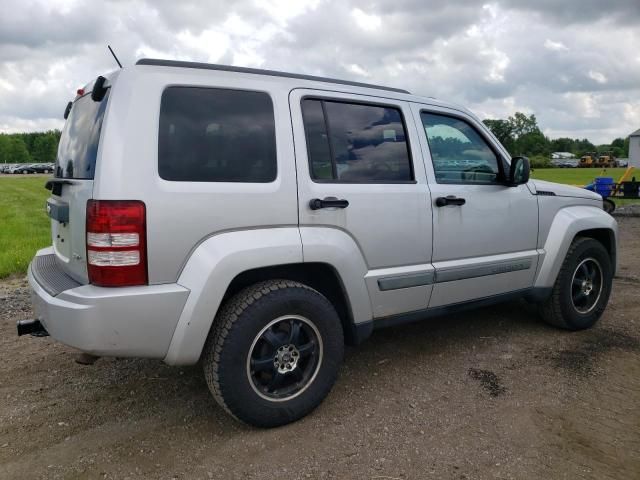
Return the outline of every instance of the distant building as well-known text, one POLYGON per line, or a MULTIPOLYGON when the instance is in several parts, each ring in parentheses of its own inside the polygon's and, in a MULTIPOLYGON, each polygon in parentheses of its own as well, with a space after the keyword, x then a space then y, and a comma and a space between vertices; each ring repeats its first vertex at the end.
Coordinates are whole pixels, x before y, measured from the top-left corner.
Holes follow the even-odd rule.
POLYGON ((575 158, 574 154, 570 152, 553 152, 551 155, 551 159, 566 159, 575 158))
POLYGON ((640 168, 640 129, 639 129, 629 135, 629 161, 628 165, 640 168))

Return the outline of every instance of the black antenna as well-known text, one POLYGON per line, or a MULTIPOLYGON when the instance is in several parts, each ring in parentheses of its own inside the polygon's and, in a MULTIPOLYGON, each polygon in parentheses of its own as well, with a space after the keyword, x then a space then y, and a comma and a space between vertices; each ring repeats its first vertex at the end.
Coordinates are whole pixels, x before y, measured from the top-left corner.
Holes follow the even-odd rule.
POLYGON ((119 66, 121 69, 123 68, 122 65, 118 59, 116 55, 110 45, 108 45, 108 48, 111 53, 119 66))

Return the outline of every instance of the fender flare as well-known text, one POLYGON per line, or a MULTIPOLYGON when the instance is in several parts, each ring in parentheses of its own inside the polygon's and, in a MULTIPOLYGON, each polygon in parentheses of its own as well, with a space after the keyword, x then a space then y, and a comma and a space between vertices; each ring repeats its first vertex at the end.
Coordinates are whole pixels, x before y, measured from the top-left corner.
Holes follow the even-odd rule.
POLYGON ((333 267, 340 277, 351 309, 354 322, 371 320, 371 307, 364 279, 366 268, 363 257, 352 239, 345 233, 335 229, 313 228, 315 235, 306 235, 297 226, 224 232, 206 239, 193 251, 180 275, 177 283, 190 291, 170 343, 164 362, 171 365, 190 365, 198 362, 211 327, 228 287, 237 276, 246 271, 264 267, 311 262, 325 263, 333 267), (303 256, 303 239, 309 243, 305 243, 303 256))
MULTIPOLYGON (((596 229, 602 229, 609 230, 614 236, 614 259, 616 258, 615 251, 617 247, 617 237, 618 229, 616 220, 597 206, 571 206, 559 210, 553 220, 543 246, 544 256, 538 267, 534 288, 552 288, 559 273, 561 266, 573 240, 581 232, 596 229)), ((615 272, 615 260, 613 266, 615 272)))
POLYGON ((236 275, 245 270, 279 264, 302 262, 302 246, 297 227, 285 227, 283 228, 260 229, 224 232, 213 236, 203 241, 192 253, 179 276, 177 283, 190 291, 174 332, 164 361, 171 365, 188 365, 197 363, 207 338, 212 323, 228 286, 236 275))

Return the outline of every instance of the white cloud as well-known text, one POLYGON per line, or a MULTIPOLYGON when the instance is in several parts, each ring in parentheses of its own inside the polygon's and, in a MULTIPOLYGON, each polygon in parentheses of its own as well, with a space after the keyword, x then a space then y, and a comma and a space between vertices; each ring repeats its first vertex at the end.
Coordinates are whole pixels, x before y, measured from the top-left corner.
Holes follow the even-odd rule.
POLYGON ((607 77, 602 73, 598 71, 593 70, 589 70, 588 74, 590 78, 600 84, 604 84, 607 83, 607 77))
POLYGON ((564 98, 573 104, 580 115, 584 118, 596 118, 600 117, 600 111, 598 107, 598 103, 594 94, 585 92, 572 92, 564 94, 564 98))
POLYGON ((518 111, 536 114, 541 127, 551 135, 586 136, 598 144, 640 129, 640 59, 637 52, 640 11, 635 0, 610 0, 606 10, 595 0, 566 0, 562 2, 519 0, 488 1, 485 6, 474 0, 431 2, 426 9, 423 0, 377 0, 373 3, 362 0, 239 0, 231 2, 224 0, 107 0, 105 8, 77 10, 83 5, 79 0, 4 0, 0 24, 0 132, 61 127, 64 105, 77 88, 116 66, 105 46, 111 43, 126 68, 142 56, 253 66, 371 82, 405 88, 420 95, 433 96, 467 106, 482 117, 504 118, 518 111), (26 90, 29 95, 15 95, 26 90))
POLYGON ((351 64, 347 66, 349 70, 357 75, 359 75, 364 77, 368 77, 371 75, 359 65, 357 64, 351 64))
POLYGON ((489 82, 505 82, 505 73, 510 62, 510 60, 506 53, 495 48, 488 50, 484 50, 482 53, 490 63, 489 71, 485 78, 489 82))
POLYGON ((370 31, 377 30, 381 26, 382 22, 380 17, 376 15, 372 14, 368 14, 359 8, 355 8, 350 12, 359 27, 366 31, 370 31))
POLYGON ((544 43, 544 47, 549 50, 554 51, 567 51, 569 50, 567 46, 563 43, 558 41, 553 41, 549 39, 546 39, 544 43))

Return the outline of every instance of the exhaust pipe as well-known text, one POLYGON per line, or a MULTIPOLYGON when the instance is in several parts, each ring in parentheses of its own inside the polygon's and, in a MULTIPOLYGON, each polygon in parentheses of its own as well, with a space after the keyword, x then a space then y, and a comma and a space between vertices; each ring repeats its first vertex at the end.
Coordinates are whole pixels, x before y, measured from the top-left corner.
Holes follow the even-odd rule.
POLYGON ((33 336, 42 337, 49 336, 49 334, 44 327, 41 322, 37 319, 30 320, 21 320, 17 322, 17 330, 18 336, 21 336, 29 334, 33 336))

